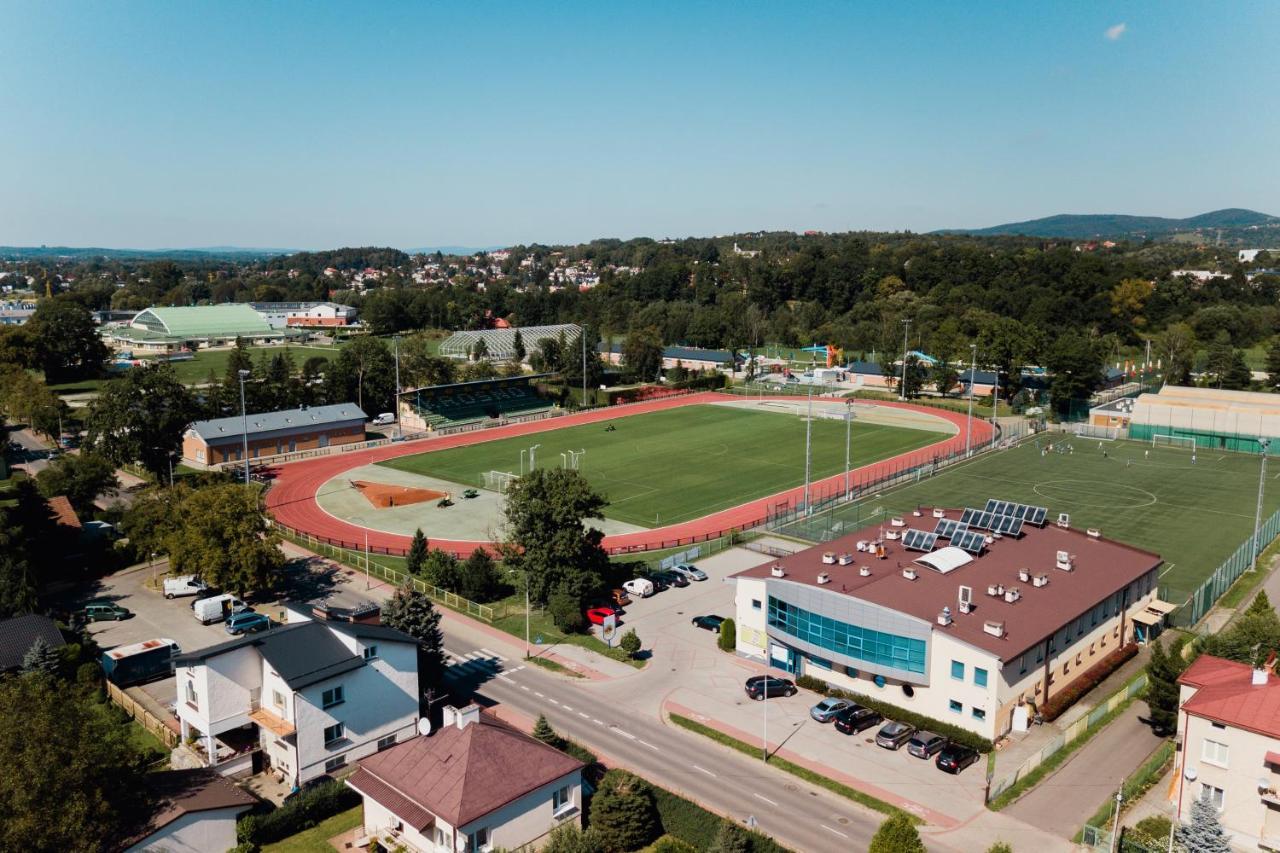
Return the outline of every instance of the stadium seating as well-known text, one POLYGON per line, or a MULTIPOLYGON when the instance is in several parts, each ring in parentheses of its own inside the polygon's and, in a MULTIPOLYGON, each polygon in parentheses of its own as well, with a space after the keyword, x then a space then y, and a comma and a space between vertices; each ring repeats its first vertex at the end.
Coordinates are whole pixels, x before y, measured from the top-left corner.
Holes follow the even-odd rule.
POLYGON ((451 395, 439 395, 430 400, 422 399, 420 404, 415 401, 415 411, 434 429, 460 425, 494 417, 504 417, 527 414, 551 408, 551 403, 540 397, 530 388, 519 386, 510 386, 489 389, 485 391, 473 390, 464 391, 451 395))

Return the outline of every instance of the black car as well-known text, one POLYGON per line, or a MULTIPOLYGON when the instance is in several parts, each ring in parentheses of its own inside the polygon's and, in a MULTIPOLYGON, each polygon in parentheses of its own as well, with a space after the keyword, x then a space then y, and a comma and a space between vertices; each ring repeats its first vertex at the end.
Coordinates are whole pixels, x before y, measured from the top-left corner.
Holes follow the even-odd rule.
POLYGON ((657 582, 661 582, 669 587, 686 587, 690 585, 689 580, 673 572, 664 570, 652 574, 649 578, 657 582))
POLYGON ((954 742, 949 742, 938 754, 936 760, 937 768, 953 774, 958 774, 972 764, 976 763, 980 757, 978 751, 970 747, 954 742))
POLYGON ((716 615, 693 616, 692 624, 697 627, 719 634, 721 629, 721 624, 725 621, 724 618, 716 615))
POLYGON ((664 573, 653 573, 645 576, 653 585, 655 594, 669 589, 670 584, 662 575, 664 573))
POLYGON ((791 680, 774 676, 759 675, 746 679, 745 690, 749 698, 759 701, 769 697, 794 695, 798 692, 796 686, 791 680))
POLYGON ((834 719, 834 727, 843 734, 853 735, 878 724, 883 721, 883 716, 876 711, 854 704, 837 713, 834 719))

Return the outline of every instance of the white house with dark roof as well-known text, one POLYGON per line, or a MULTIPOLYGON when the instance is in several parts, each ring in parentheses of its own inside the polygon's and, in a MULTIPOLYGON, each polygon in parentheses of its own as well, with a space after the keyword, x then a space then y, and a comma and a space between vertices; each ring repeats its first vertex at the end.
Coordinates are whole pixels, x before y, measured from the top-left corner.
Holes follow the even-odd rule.
POLYGON ((416 642, 408 635, 385 626, 354 622, 314 621, 301 610, 290 610, 287 624, 175 657, 177 708, 183 740, 198 737, 203 761, 231 773, 246 770, 238 756, 257 752, 253 767, 270 768, 297 786, 415 735, 419 716, 419 690, 416 642))
POLYGON ((246 420, 248 431, 248 454, 250 459, 364 441, 367 416, 354 402, 250 414, 246 417, 236 416, 193 422, 183 435, 183 460, 189 464, 205 466, 244 460, 246 420))
POLYGON ((154 800, 154 808, 149 819, 136 836, 124 843, 124 853, 202 853, 228 850, 237 844, 236 818, 257 804, 256 798, 213 771, 202 768, 164 771, 147 774, 144 781, 154 800))
POLYGON ((581 820, 583 763, 536 740, 473 705, 463 709, 445 708, 443 726, 436 732, 396 746, 360 761, 358 769, 345 783, 363 796, 363 827, 365 835, 417 853, 441 851, 476 853, 496 848, 513 850, 538 847, 557 826, 581 820))

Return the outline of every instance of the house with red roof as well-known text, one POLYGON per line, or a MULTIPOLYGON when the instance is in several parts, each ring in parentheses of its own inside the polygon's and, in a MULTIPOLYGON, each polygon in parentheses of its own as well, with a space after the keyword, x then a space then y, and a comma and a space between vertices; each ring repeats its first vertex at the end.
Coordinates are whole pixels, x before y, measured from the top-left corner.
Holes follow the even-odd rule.
POLYGON ((1220 822, 1233 837, 1232 844, 1280 851, 1280 680, 1275 673, 1276 656, 1274 651, 1264 666, 1257 667, 1208 655, 1200 655, 1179 678, 1180 698, 1178 733, 1182 747, 1176 758, 1177 787, 1175 794, 1178 820, 1188 820, 1195 799, 1207 800, 1218 809, 1220 822))
POLYGON ((522 849, 538 847, 561 824, 581 821, 583 764, 472 705, 462 709, 446 708, 440 730, 396 745, 361 760, 345 783, 363 796, 363 833, 390 848, 398 847, 419 853, 442 850, 472 853, 494 849, 522 849))

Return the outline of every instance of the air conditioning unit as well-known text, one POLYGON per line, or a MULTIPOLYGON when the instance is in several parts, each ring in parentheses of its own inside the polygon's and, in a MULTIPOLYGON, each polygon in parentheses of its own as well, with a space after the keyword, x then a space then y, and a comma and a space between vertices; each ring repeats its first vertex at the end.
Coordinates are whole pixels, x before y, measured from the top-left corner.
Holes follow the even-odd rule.
POLYGON ((837 557, 835 552, 824 552, 821 558, 821 562, 824 564, 835 564, 837 557))
POLYGON ((998 621, 985 621, 983 627, 984 632, 995 637, 999 638, 1003 637, 1005 630, 1004 622, 998 621))
POLYGON ((1006 590, 1004 594, 1004 600, 1008 603, 1013 603, 1020 599, 1021 595, 1019 588, 1013 587, 1006 590))
POLYGON ((1018 572, 1018 577, 1021 582, 1025 583, 1030 581, 1030 574, 1029 569, 1025 568, 1021 568, 1018 572))
POLYGON ((871 575, 871 569, 867 566, 863 566, 859 568, 859 576, 866 577, 871 575))
POLYGON ((913 581, 917 579, 918 575, 917 571, 912 567, 908 566, 902 570, 903 577, 913 581))
POLYGON ((826 572, 822 572, 817 575, 817 583, 820 585, 824 585, 830 583, 830 575, 826 572))
POLYGON ((922 516, 922 512, 918 509, 917 509, 913 511, 912 515, 915 517, 920 517, 922 516))
POLYGON ((1056 560, 1055 564, 1056 568, 1065 571, 1072 571, 1074 568, 1074 556, 1064 551, 1058 551, 1056 555, 1056 560))
POLYGON ((1067 513, 1059 513, 1057 518, 1056 525, 1061 528, 1070 528, 1070 515, 1067 513))
POLYGON ((884 538, 888 540, 897 540, 901 537, 898 531, 890 529, 884 532, 884 538))
POLYGON ((1048 575, 1043 573, 1036 576, 1033 581, 1033 586, 1038 588, 1045 586, 1049 583, 1049 579, 1048 575))
POLYGON ((967 612, 972 603, 973 597, 973 589, 969 586, 961 585, 958 590, 958 600, 960 608, 963 612, 967 612))
POLYGON ((937 623, 942 626, 948 626, 952 624, 952 615, 949 607, 944 607, 937 617, 937 623))
POLYGON ((786 572, 784 568, 780 565, 774 565, 771 569, 771 576, 780 578, 786 576, 786 572))
POLYGON ((972 612, 973 606, 971 602, 961 602, 959 605, 959 611, 964 614, 968 614, 972 612))
POLYGON ((1000 584, 990 584, 987 589, 987 595, 994 597, 999 597, 1003 595, 1004 591, 1004 587, 1000 584))
POLYGON ((944 510, 940 508, 934 508, 932 511, 932 517, 938 519, 944 518, 945 514, 944 510))
POLYGON ((854 560, 854 556, 850 553, 843 553, 839 555, 837 562, 842 566, 853 564, 854 560))
POLYGON ((1089 538, 1096 539, 1100 538, 1101 534, 1100 529, 1096 528, 1087 528, 1086 533, 1089 538))
POLYGON ((893 527, 905 527, 907 522, 901 517, 892 517, 890 520, 890 525, 893 527))

